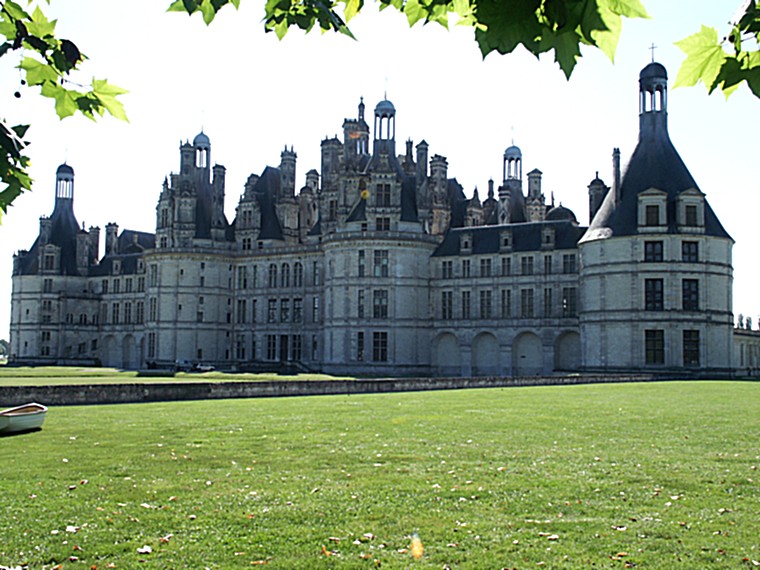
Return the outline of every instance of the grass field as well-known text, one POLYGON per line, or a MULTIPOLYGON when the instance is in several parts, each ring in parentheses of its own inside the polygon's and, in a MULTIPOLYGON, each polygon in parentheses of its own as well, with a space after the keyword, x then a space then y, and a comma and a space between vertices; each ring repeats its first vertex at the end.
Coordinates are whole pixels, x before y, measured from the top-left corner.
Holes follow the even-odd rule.
POLYGON ((51 408, 43 431, 0 439, 0 566, 40 568, 248 568, 263 564, 275 568, 605 568, 673 569, 750 568, 760 562, 760 472, 760 384, 735 382, 666 383, 525 388, 377 395, 51 408), (418 561, 409 552, 412 533, 418 534, 426 550, 418 561))

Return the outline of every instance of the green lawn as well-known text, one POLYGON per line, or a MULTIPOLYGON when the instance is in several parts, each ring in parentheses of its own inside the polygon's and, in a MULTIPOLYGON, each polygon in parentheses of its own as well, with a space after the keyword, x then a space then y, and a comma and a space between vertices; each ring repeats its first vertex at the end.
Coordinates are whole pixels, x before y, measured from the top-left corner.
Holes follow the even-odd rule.
POLYGON ((665 383, 526 388, 396 394, 52 408, 41 432, 0 438, 0 567, 28 564, 30 568, 243 568, 264 563, 273 568, 516 568, 751 568, 760 560, 760 384, 735 382, 675 382, 665 383), (418 561, 408 551, 412 534, 417 532, 426 550, 418 561))

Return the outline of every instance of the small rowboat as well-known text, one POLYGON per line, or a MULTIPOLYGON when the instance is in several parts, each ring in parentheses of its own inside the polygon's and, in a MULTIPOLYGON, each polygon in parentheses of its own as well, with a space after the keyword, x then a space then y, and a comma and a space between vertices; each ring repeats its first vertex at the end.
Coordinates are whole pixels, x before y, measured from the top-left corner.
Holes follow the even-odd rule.
POLYGON ((30 403, 21 406, 10 408, 0 411, 0 434, 5 434, 40 429, 45 419, 48 408, 42 404, 34 403, 30 403))

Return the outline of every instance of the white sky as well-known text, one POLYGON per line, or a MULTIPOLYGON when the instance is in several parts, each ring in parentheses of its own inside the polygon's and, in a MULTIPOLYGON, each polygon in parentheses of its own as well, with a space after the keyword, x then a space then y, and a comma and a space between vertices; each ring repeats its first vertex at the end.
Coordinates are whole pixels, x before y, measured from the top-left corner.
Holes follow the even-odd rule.
POLYGON ((708 95, 703 87, 671 89, 684 54, 672 44, 709 24, 724 32, 740 1, 643 0, 653 19, 625 21, 614 65, 599 52, 587 48, 569 83, 550 57, 539 60, 524 52, 482 59, 470 29, 445 30, 436 24, 409 29, 404 17, 392 9, 378 14, 371 4, 350 24, 359 42, 334 34, 290 32, 282 41, 262 31, 263 0, 244 0, 238 12, 226 6, 209 28, 199 18, 163 12, 170 0, 135 0, 115 3, 98 0, 55 0, 46 11, 59 19, 58 36, 70 38, 90 57, 79 80, 102 77, 131 91, 123 97, 130 123, 107 118, 95 123, 81 117, 57 120, 52 103, 26 88, 14 99, 20 76, 11 56, 0 58, 0 110, 12 124, 29 123, 34 191, 18 198, 0 226, 0 339, 9 336, 12 253, 31 246, 38 233, 39 217, 53 212, 55 169, 65 160, 76 170, 74 209, 80 224, 101 226, 114 221, 123 229, 155 231, 155 207, 164 177, 179 167, 179 143, 204 130, 211 140, 211 161, 227 167, 226 212, 230 221, 247 176, 278 164, 283 145, 293 145, 298 155, 297 188, 302 187, 306 171, 320 168, 320 141, 340 133, 344 117, 355 117, 360 96, 364 96, 368 117, 385 92, 396 108, 397 151, 402 152, 406 138, 428 141, 431 153, 447 156, 450 176, 458 179, 469 196, 476 186, 484 199, 489 178, 500 180, 503 150, 513 142, 522 148, 524 173, 538 167, 543 173, 543 191, 574 211, 583 225, 588 223, 587 186, 597 172, 610 185, 612 148, 620 146, 624 167, 634 148, 638 137, 638 71, 651 60, 649 46, 656 43, 655 58, 667 67, 670 76, 669 127, 673 142, 724 226, 734 239, 734 311, 759 319, 760 301, 754 291, 760 272, 757 261, 758 183, 755 163, 760 157, 757 135, 760 131, 760 103, 744 85, 727 103, 721 94, 708 95))

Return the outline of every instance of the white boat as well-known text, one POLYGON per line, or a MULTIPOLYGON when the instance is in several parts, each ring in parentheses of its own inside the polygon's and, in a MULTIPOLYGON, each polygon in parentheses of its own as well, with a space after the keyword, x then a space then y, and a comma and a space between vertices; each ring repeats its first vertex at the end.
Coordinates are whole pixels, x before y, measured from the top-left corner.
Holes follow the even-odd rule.
POLYGON ((42 404, 36 403, 30 403, 0 411, 0 434, 5 434, 33 430, 41 428, 46 416, 48 408, 42 404))

